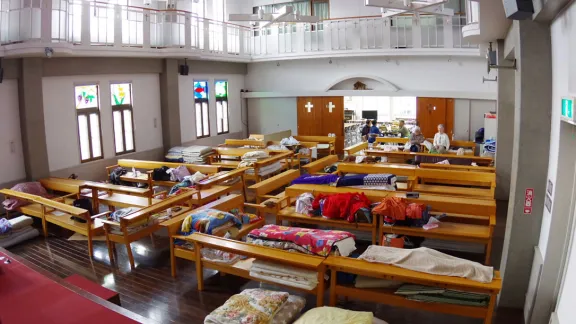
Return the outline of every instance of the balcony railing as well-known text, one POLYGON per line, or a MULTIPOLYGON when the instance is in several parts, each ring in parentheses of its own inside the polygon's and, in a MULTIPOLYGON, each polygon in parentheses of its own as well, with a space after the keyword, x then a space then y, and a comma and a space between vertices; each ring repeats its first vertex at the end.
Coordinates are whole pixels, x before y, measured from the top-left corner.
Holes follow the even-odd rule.
POLYGON ((411 16, 401 16, 390 18, 370 17, 328 20, 318 23, 276 24, 269 28, 260 29, 201 18, 192 13, 178 10, 161 10, 91 1, 75 0, 0 0, 0 45, 28 42, 62 43, 101 48, 117 48, 136 47, 153 51, 159 49, 178 49, 182 56, 188 52, 258 59, 274 58, 286 56, 309 55, 316 52, 325 54, 370 51, 374 52, 418 48, 478 48, 462 40, 461 30, 466 21, 465 15, 446 18, 434 16, 422 16, 418 22, 411 16))

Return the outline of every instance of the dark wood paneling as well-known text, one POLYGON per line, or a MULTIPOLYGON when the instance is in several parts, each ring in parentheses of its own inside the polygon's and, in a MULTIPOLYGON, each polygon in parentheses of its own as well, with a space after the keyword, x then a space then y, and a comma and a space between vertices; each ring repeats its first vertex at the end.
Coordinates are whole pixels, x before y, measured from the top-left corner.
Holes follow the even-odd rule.
POLYGON ((330 133, 334 133, 337 137, 336 144, 336 150, 338 154, 343 153, 344 143, 344 97, 322 97, 322 121, 321 119, 323 133, 318 135, 326 136, 330 133), (335 106, 331 113, 328 107, 331 102, 335 106))
POLYGON ((306 136, 317 135, 321 135, 322 129, 322 97, 298 97, 297 104, 297 117, 298 135, 306 136), (308 103, 311 103, 313 106, 309 112, 306 107, 308 103))

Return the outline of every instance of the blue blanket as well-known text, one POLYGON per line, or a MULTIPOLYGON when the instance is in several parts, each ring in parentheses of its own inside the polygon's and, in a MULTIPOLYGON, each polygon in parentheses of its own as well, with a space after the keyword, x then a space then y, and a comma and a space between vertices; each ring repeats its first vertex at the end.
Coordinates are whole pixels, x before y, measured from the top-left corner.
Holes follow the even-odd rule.
POLYGON ((292 184, 330 184, 335 182, 339 180, 337 175, 330 174, 326 175, 313 175, 307 174, 299 177, 292 181, 292 184))

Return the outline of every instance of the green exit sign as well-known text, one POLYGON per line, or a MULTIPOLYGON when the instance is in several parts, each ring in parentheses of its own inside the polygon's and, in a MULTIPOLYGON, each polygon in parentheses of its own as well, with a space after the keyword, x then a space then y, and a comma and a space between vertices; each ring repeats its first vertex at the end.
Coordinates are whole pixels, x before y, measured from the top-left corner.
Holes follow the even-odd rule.
POLYGON ((572 97, 564 97, 563 99, 562 97, 562 102, 561 115, 562 119, 570 121, 575 121, 574 114, 574 98, 572 97))

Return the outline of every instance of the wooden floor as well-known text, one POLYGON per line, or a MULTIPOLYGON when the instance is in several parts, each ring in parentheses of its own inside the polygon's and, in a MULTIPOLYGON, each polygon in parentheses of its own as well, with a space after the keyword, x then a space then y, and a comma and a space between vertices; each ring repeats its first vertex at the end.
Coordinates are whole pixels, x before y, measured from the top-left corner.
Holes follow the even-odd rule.
MULTIPOLYGON (((160 237, 156 239, 154 249, 149 240, 143 240, 132 245, 137 267, 131 271, 124 246, 117 245, 119 265, 116 269, 110 267, 107 250, 104 242, 95 242, 95 256, 93 260, 88 259, 87 241, 72 241, 51 235, 47 240, 41 237, 8 249, 12 252, 61 277, 65 277, 76 273, 120 293, 122 306, 136 313, 161 323, 203 323, 204 317, 213 310, 224 303, 229 297, 245 288, 258 288, 258 283, 231 276, 221 276, 213 271, 205 271, 205 291, 200 293, 196 289, 195 268, 193 262, 178 260, 178 279, 173 279, 170 274, 168 239, 160 237)), ((361 302, 340 300, 340 307, 356 310, 373 311, 375 315, 391 324, 403 323, 410 324, 432 323, 455 324, 482 323, 481 320, 400 308, 361 302)), ((521 310, 497 309, 494 324, 514 324, 523 322, 521 310)), ((315 306, 315 296, 308 296, 307 309, 315 306)))

